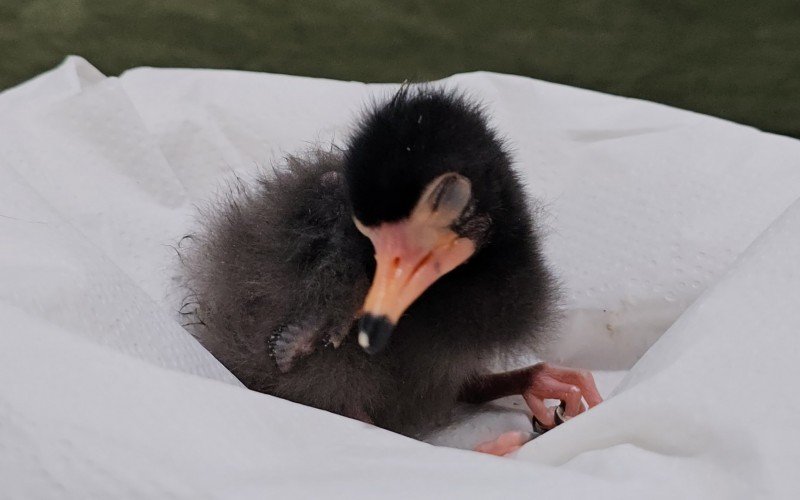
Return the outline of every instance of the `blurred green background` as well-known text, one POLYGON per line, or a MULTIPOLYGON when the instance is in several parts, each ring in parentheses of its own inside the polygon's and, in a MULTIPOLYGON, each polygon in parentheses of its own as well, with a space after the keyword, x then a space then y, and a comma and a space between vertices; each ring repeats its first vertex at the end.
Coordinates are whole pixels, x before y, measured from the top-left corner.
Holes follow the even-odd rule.
POLYGON ((12 86, 59 63, 66 54, 81 54, 107 75, 140 65, 242 69, 375 82, 439 78, 449 74, 480 69, 531 76, 545 80, 656 101, 749 124, 773 132, 800 137, 800 0, 663 1, 605 0, 496 1, 338 0, 334 1, 156 0, 0 0, 0 89, 12 86))

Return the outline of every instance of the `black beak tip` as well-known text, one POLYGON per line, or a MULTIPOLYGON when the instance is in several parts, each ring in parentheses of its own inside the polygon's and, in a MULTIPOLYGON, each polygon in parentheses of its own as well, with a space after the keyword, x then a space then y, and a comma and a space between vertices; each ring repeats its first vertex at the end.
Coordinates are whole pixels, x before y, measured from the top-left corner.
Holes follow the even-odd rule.
POLYGON ((391 334, 395 325, 385 316, 377 316, 370 314, 365 314, 359 321, 359 330, 358 341, 360 346, 369 354, 376 354, 382 351, 388 343, 391 334))

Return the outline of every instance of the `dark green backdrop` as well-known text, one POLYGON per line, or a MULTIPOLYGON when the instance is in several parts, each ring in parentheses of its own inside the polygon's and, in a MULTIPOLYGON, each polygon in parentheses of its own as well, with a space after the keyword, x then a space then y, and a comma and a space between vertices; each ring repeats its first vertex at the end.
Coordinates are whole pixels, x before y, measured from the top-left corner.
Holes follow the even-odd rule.
POLYGON ((603 0, 486 1, 346 0, 337 1, 153 0, 0 0, 0 88, 11 86, 57 64, 67 54, 81 54, 107 74, 115 74, 138 65, 230 68, 370 81, 394 81, 436 78, 459 72, 482 69, 517 74, 661 102, 749 124, 770 131, 800 137, 800 0, 733 0, 722 2, 603 0))

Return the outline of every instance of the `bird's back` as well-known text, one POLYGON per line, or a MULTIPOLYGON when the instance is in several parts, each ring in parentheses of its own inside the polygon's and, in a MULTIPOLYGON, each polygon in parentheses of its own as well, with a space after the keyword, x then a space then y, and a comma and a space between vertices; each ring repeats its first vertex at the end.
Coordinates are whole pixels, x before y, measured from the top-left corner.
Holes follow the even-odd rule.
POLYGON ((218 204, 201 212, 202 227, 190 237, 183 259, 189 296, 186 302, 196 304, 196 326, 192 333, 249 388, 273 393, 279 375, 275 362, 270 356, 268 341, 271 334, 293 325, 321 330, 350 325, 369 284, 364 260, 370 258, 368 243, 363 242, 352 226, 341 176, 341 154, 333 151, 288 158, 285 168, 261 174, 252 186, 237 180, 218 204))

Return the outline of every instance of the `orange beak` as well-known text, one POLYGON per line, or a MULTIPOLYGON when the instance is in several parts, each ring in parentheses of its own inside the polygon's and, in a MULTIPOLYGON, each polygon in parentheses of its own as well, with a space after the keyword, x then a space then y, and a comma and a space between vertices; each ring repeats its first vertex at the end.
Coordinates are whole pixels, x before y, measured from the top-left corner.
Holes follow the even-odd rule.
POLYGON ((359 326, 359 343, 368 353, 376 353, 385 348, 392 332, 406 309, 426 291, 435 281, 467 260, 476 251, 473 240, 459 236, 451 229, 451 225, 462 212, 469 200, 471 193, 469 181, 457 174, 445 174, 432 182, 423 194, 411 215, 402 221, 382 224, 376 227, 365 227, 356 219, 356 227, 372 241, 375 251, 376 269, 372 285, 366 297, 359 326))

